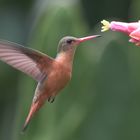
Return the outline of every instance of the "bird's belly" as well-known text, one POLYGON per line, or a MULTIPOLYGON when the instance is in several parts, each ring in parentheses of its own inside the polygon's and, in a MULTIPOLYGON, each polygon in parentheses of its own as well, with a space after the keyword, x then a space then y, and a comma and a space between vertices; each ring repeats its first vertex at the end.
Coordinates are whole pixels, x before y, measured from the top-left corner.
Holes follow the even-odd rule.
POLYGON ((71 73, 68 72, 63 70, 57 70, 53 71, 49 74, 45 83, 44 83, 46 87, 47 94, 56 94, 52 96, 54 96, 62 89, 65 87, 70 80, 71 78, 71 73))

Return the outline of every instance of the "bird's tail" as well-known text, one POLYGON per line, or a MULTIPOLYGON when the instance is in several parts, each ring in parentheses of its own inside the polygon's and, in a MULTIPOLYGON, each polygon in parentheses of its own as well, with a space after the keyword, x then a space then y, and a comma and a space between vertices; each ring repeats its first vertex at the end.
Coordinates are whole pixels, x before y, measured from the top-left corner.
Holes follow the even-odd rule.
POLYGON ((32 103, 32 104, 28 115, 24 124, 22 131, 22 133, 24 133, 28 126, 31 120, 34 115, 40 108, 40 107, 44 104, 38 101, 34 103, 32 103))

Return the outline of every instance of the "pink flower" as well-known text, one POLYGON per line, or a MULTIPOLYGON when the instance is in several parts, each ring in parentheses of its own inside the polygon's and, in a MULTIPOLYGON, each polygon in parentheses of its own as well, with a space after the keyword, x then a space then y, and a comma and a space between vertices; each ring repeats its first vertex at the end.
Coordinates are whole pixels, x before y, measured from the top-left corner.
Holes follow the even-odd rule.
POLYGON ((103 24, 102 29, 101 31, 103 32, 108 30, 111 29, 112 31, 116 31, 126 33, 130 38, 129 42, 135 43, 135 45, 140 46, 140 21, 136 22, 129 23, 121 22, 113 21, 109 23, 108 21, 104 20, 100 22, 103 24))

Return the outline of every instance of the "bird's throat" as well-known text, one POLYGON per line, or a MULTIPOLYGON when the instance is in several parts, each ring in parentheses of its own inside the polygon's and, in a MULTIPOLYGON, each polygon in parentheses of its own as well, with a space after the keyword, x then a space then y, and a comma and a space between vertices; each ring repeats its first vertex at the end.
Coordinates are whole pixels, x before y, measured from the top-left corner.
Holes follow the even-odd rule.
POLYGON ((71 66, 73 65, 73 61, 75 52, 75 50, 68 50, 70 51, 62 52, 61 52, 57 55, 56 60, 61 63, 68 65, 72 65, 71 66))

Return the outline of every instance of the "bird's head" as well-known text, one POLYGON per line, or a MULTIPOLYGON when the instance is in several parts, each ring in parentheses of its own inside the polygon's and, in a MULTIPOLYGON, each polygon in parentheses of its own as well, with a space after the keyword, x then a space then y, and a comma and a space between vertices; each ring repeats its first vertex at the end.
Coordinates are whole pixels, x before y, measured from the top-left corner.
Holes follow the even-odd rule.
POLYGON ((79 44, 88 40, 90 40, 97 37, 100 37, 100 35, 92 35, 94 36, 89 36, 81 38, 79 38, 68 36, 62 38, 59 43, 58 48, 58 53, 62 52, 66 52, 71 50, 75 50, 76 46, 80 45, 79 44))

